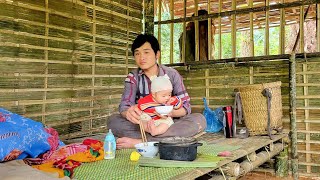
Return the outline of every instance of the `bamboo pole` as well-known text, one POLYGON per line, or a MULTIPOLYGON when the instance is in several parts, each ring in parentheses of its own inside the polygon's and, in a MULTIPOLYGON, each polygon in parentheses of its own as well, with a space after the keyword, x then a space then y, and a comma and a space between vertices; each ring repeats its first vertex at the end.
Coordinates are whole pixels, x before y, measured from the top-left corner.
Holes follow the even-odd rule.
MULTIPOLYGON (((125 64, 126 66, 124 75, 127 75, 129 72, 129 67, 128 69, 129 65, 129 30, 128 32, 129 27, 129 23, 130 23, 128 19, 126 21, 126 38, 127 42, 126 44, 126 48, 125 52, 126 52, 125 64)), ((130 16, 130 12, 131 11, 127 10, 127 16, 130 16)), ((127 0, 127 7, 129 7, 129 4, 130 0, 127 0)))
MULTIPOLYGON (((194 22, 195 28, 195 61, 199 61, 199 45, 200 47, 199 42, 199 21, 197 18, 194 22)), ((194 0, 195 5, 194 8, 195 14, 194 12, 195 16, 193 17, 198 17, 198 0, 194 0)))
MULTIPOLYGON (((173 63, 174 62, 173 57, 173 51, 174 45, 173 47, 174 42, 173 44, 174 40, 174 23, 171 23, 170 26, 170 63, 173 63)), ((174 1, 172 0, 170 0, 170 15, 172 21, 174 18, 174 1)))
POLYGON ((210 104, 210 99, 209 101, 210 93, 210 89, 208 88, 210 85, 209 73, 210 73, 209 69, 206 69, 205 72, 205 78, 204 76, 205 80, 205 94, 207 101, 208 107, 210 104))
POLYGON ((317 23, 316 23, 317 25, 316 29, 317 37, 317 51, 320 52, 320 5, 318 2, 316 9, 317 7, 317 13, 316 15, 317 19, 317 23))
POLYGON ((300 10, 299 25, 300 44, 299 52, 302 53, 304 52, 304 22, 306 17, 304 17, 304 6, 300 6, 300 10))
MULTIPOLYGON (((212 54, 212 20, 210 17, 208 20, 208 60, 214 59, 211 57, 213 57, 212 54)), ((211 12, 211 0, 207 0, 207 5, 208 3, 207 9, 209 15, 211 12)))
MULTIPOLYGON (((161 24, 159 22, 161 22, 162 16, 161 18, 162 14, 162 0, 157 0, 159 1, 158 3, 159 5, 158 10, 159 8, 158 15, 158 21, 159 19, 158 24, 157 22, 158 26, 158 36, 159 46, 161 47, 162 42, 161 41, 161 24)), ((160 58, 159 56, 158 63, 161 64, 162 64, 161 56, 161 52, 160 54, 160 58)))
POLYGON ((259 166, 265 162, 270 159, 277 154, 283 149, 283 147, 281 143, 278 143, 274 145, 274 151, 261 151, 261 152, 257 154, 257 160, 252 162, 251 162, 248 160, 246 160, 240 163, 240 168, 241 166, 242 171, 241 175, 243 175, 251 171, 255 168, 259 166))
MULTIPOLYGON (((281 8, 283 9, 280 9, 280 27, 279 44, 279 53, 281 54, 285 54, 285 23, 286 25, 285 18, 285 8, 281 8)), ((284 0, 280 0, 280 3, 284 4, 284 0)))
POLYGON ((146 33, 149 34, 154 34, 154 1, 152 0, 144 0, 145 2, 145 23, 146 33))
MULTIPOLYGON (((47 89, 48 87, 48 76, 47 78, 48 72, 48 50, 44 50, 45 68, 45 73, 44 71, 45 76, 44 81, 44 89, 47 89)), ((47 25, 49 24, 49 13, 46 11, 45 16, 45 24, 46 22, 45 31, 45 37, 49 36, 49 29, 47 25)), ((44 101, 48 100, 47 99, 47 91, 44 91, 43 98, 44 101)), ((46 111, 46 104, 43 104, 42 107, 42 113, 44 114, 46 111)), ((46 118, 43 114, 41 118, 43 124, 46 124, 46 118)), ((45 7, 47 11, 49 4, 49 0, 45 0, 45 7)), ((47 47, 49 46, 48 41, 47 37, 46 39, 45 40, 45 47, 47 47)))
MULTIPOLYGON (((183 32, 182 47, 182 61, 180 62, 185 63, 186 51, 186 21, 183 21, 183 32)), ((187 4, 187 0, 184 0, 184 6, 183 4, 184 10, 184 19, 186 18, 186 14, 187 8, 186 9, 187 4)))
MULTIPOLYGON (((253 58, 254 54, 254 36, 253 21, 253 12, 250 12, 250 54, 253 58)), ((249 0, 249 7, 252 8, 253 8, 253 0, 249 0)))
POLYGON ((296 115, 297 114, 296 107, 296 67, 295 52, 293 49, 289 62, 290 66, 289 64, 290 69, 289 73, 290 83, 289 81, 290 91, 290 125, 291 145, 291 161, 292 161, 291 165, 294 178, 296 180, 298 179, 298 159, 297 146, 297 142, 296 115))
MULTIPOLYGON (((219 48, 218 53, 219 51, 218 55, 218 59, 221 59, 222 57, 222 25, 221 25, 222 23, 221 18, 222 16, 217 17, 219 18, 219 48)), ((222 9, 222 0, 219 0, 219 13, 221 13, 222 9)))
MULTIPOLYGON (((308 89, 309 89, 308 86, 304 85, 303 88, 303 92, 304 96, 307 96, 309 94, 308 89)), ((305 119, 309 119, 309 109, 305 109, 304 111, 305 119)), ((308 83, 308 74, 304 74, 303 77, 303 83, 308 83)), ((306 162, 311 162, 311 157, 309 153, 306 153, 306 162)), ((305 107, 309 107, 309 99, 305 98, 304 101, 304 105, 305 107)), ((303 63, 303 72, 307 72, 309 70, 307 70, 308 68, 306 63, 303 63)), ((305 126, 306 131, 310 131, 310 123, 307 123, 306 121, 305 126)), ((310 144, 308 143, 306 143, 306 151, 310 151, 310 144)), ((310 133, 306 134, 306 141, 310 141, 310 133)), ((307 166, 307 173, 311 173, 311 166, 307 166)))
MULTIPOLYGON (((232 51, 232 58, 235 58, 236 56, 236 15, 234 14, 232 15, 231 16, 231 24, 232 22, 231 26, 232 30, 231 28, 231 35, 232 51)), ((232 10, 235 11, 236 9, 236 1, 234 0, 232 0, 232 10)))
POLYGON ((266 11, 265 12, 265 47, 264 51, 265 55, 269 55, 269 17, 270 19, 269 14, 269 6, 270 8, 269 0, 265 0, 266 11))
MULTIPOLYGON (((91 79, 91 86, 94 87, 95 85, 95 77, 94 77, 96 73, 96 69, 95 65, 96 59, 96 48, 95 44, 96 40, 96 0, 93 0, 93 12, 92 35, 92 40, 93 44, 92 49, 92 60, 91 60, 93 65, 91 67, 92 78, 91 79)), ((90 131, 93 127, 93 121, 92 117, 89 121, 89 129, 90 131)), ((94 106, 94 100, 91 100, 90 103, 90 108, 93 108, 94 106)), ((91 89, 91 96, 95 96, 95 90, 93 89, 91 89)), ((90 109, 90 116, 93 116, 93 111, 94 110, 90 109)))

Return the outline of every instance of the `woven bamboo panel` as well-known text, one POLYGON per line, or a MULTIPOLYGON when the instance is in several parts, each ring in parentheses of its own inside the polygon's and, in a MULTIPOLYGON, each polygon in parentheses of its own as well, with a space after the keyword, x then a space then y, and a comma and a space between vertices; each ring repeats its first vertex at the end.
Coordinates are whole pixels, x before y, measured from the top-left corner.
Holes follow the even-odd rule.
POLYGON ((17 0, 11 1, 1 0, 0 5, 0 71, 0 106, 12 111, 41 122, 58 130, 61 139, 81 136, 95 132, 105 131, 107 117, 111 114, 116 112, 123 88, 123 80, 127 74, 127 69, 134 67, 131 54, 129 50, 133 39, 142 31, 142 1, 80 0, 76 1, 70 0, 57 1, 17 0))
MULTIPOLYGON (((234 101, 233 93, 235 88, 244 85, 280 81, 282 82, 281 89, 282 99, 283 123, 284 129, 290 130, 289 103, 289 66, 287 61, 275 61, 273 62, 260 62, 252 63, 252 66, 248 65, 216 64, 209 67, 194 67, 189 70, 179 69, 179 72, 183 75, 185 84, 188 92, 191 98, 192 112, 202 112, 204 108, 202 98, 206 97, 211 108, 215 108, 220 106, 233 105, 234 101), (205 69, 209 70, 209 75, 206 76, 205 69), (206 80, 210 82, 206 86, 206 80)), ((297 118, 298 140, 299 164, 301 174, 315 175, 319 173, 320 159, 319 149, 320 137, 320 98, 319 94, 320 90, 320 74, 318 70, 320 67, 319 58, 311 58, 304 62, 297 63, 297 118)))

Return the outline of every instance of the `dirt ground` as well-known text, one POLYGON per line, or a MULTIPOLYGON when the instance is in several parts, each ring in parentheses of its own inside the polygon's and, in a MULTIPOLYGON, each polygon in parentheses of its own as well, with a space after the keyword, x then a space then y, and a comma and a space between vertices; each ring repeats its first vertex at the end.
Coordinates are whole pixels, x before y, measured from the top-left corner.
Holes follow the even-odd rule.
MULTIPOLYGON (((239 178, 239 180, 293 180, 293 178, 291 177, 283 177, 285 178, 275 177, 275 176, 271 174, 273 173, 264 172, 251 172, 247 174, 243 177, 239 178)), ((320 177, 316 178, 304 177, 300 177, 299 180, 320 180, 320 177)))

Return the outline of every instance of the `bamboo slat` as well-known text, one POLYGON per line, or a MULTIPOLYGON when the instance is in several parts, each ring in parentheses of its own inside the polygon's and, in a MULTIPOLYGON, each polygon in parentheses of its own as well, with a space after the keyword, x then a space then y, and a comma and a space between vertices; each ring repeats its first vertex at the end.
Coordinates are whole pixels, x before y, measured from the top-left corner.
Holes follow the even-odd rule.
POLYGON ((0 81, 2 96, 0 96, 1 106, 20 114, 56 128, 61 136, 66 137, 87 134, 97 131, 104 131, 107 117, 115 112, 121 98, 121 93, 123 89, 123 81, 129 70, 135 68, 133 58, 129 55, 128 50, 135 36, 141 32, 142 8, 141 1, 126 2, 105 0, 81 1, 66 0, 57 2, 48 0, 43 2, 20 0, 13 1, 1 0, 0 32, 1 42, 0 52, 5 52, 0 55, 1 80, 0 81))
POLYGON ((320 4, 318 3, 316 7, 317 9, 317 15, 315 16, 319 17, 317 19, 317 25, 316 29, 317 37, 316 35, 317 39, 317 51, 320 52, 320 17, 319 19, 320 15, 320 4))

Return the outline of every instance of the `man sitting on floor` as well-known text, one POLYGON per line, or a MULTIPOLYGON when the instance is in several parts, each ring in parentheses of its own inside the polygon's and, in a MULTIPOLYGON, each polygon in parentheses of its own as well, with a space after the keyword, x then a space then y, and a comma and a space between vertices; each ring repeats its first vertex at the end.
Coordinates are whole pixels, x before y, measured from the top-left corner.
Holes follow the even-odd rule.
MULTIPOLYGON (((179 136, 186 137, 193 136, 203 131, 206 127, 206 121, 203 115, 199 113, 191 113, 190 98, 186 90, 181 76, 176 69, 157 64, 157 61, 160 56, 160 49, 158 41, 153 35, 141 34, 134 41, 131 49, 138 68, 129 73, 125 81, 125 86, 120 105, 119 106, 119 110, 120 114, 115 114, 109 117, 108 122, 108 128, 118 137, 117 142, 117 149, 126 148, 132 148, 136 144, 142 142, 139 127, 140 116, 142 112, 137 105, 137 101, 141 98, 146 96, 151 93, 150 89, 151 85, 150 76, 163 76, 167 73, 173 86, 172 96, 180 97, 183 103, 182 108, 174 109, 168 116, 173 118, 174 124, 164 133, 160 135, 152 136, 148 133, 147 136, 148 141, 157 141, 167 137, 179 136)), ((147 128, 146 132, 150 132, 147 128)))

